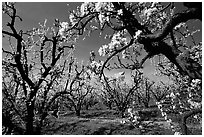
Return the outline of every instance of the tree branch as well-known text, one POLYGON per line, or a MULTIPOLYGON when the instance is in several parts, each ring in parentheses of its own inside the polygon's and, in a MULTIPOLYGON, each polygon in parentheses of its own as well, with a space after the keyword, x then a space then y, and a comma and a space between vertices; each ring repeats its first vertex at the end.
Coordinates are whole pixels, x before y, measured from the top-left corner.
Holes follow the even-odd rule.
POLYGON ((113 57, 127 48, 133 44, 134 40, 135 39, 131 39, 128 45, 125 46, 118 50, 117 50, 107 58, 102 66, 101 71, 100 78, 102 75, 102 73, 106 65, 111 58, 112 60, 112 56, 113 57))
MULTIPOLYGON (((176 25, 180 23, 185 22, 191 19, 197 19, 202 20, 202 7, 198 7, 200 8, 191 8, 181 13, 179 13, 175 14, 169 22, 167 22, 167 23, 162 31, 156 34, 142 35, 139 37, 139 42, 141 43, 145 43, 143 42, 147 43, 148 42, 159 41, 165 38, 173 29, 176 25)), ((203 4, 201 3, 200 3, 201 5, 203 4)))
POLYGON ((15 34, 14 34, 10 32, 4 31, 3 29, 2 34, 5 34, 16 38, 15 34))
POLYGON ((202 115, 202 109, 196 109, 194 110, 193 110, 186 112, 182 115, 181 124, 181 129, 183 134, 186 135, 188 134, 187 131, 186 121, 188 117, 201 113, 202 115))

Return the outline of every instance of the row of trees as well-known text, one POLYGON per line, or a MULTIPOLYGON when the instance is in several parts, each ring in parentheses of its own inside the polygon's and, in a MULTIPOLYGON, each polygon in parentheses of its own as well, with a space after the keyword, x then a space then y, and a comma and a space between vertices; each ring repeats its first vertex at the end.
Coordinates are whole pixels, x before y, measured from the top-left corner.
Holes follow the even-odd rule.
MULTIPOLYGON (((194 34, 198 32, 198 28, 190 27, 187 21, 194 20, 202 20, 202 3, 184 3, 186 10, 178 13, 174 13, 177 7, 176 3, 141 3, 107 2, 97 3, 91 2, 89 3, 84 3, 69 15, 69 21, 65 22, 61 22, 56 18, 53 26, 49 28, 46 25, 46 21, 37 28, 29 30, 19 30, 16 26, 16 21, 23 21, 17 13, 14 3, 4 3, 2 9, 3 13, 8 16, 10 20, 2 28, 3 40, 7 39, 7 46, 3 46, 2 74, 3 78, 2 90, 3 96, 3 117, 10 119, 10 126, 6 131, 10 132, 17 129, 26 134, 34 134, 34 126, 38 125, 36 130, 40 131, 44 120, 52 108, 54 104, 59 104, 57 99, 67 100, 79 116, 82 105, 86 102, 88 97, 93 98, 92 93, 96 88, 92 85, 94 79, 100 81, 102 96, 110 108, 113 101, 122 116, 131 103, 133 93, 147 108, 151 93, 159 103, 167 94, 157 87, 153 90, 154 83, 143 77, 139 72, 146 60, 157 56, 159 60, 156 66, 160 74, 168 76, 177 83, 183 83, 171 88, 174 92, 178 93, 176 104, 180 101, 187 100, 188 107, 182 115, 183 134, 186 134, 186 119, 190 116, 201 112, 201 107, 195 107, 195 100, 202 97, 201 88, 202 69, 201 58, 201 42, 194 40, 194 34), (90 57, 90 61, 87 65, 77 62, 73 55, 75 48, 74 44, 80 36, 84 34, 85 28, 89 28, 91 33, 94 29, 104 31, 107 27, 112 30, 112 34, 105 36, 110 38, 110 43, 102 46, 99 50, 99 55, 104 56, 104 61, 96 61, 96 53, 91 50, 90 57), (111 70, 116 69, 126 69, 131 71, 132 75, 132 83, 130 84, 125 82, 123 76, 125 74, 120 73, 120 77, 110 78, 103 73, 105 69, 111 70), (200 88, 195 88, 198 84, 200 88), (191 42, 188 41, 191 37, 191 42), (186 96, 191 94, 191 97, 186 96), (37 121, 38 124, 33 124, 37 121)), ((7 122, 3 120, 3 126, 8 127, 7 122)), ((165 87, 166 91, 171 90, 165 87)), ((177 105, 181 107, 181 102, 177 105)), ((200 100, 196 103, 202 102, 200 100)))

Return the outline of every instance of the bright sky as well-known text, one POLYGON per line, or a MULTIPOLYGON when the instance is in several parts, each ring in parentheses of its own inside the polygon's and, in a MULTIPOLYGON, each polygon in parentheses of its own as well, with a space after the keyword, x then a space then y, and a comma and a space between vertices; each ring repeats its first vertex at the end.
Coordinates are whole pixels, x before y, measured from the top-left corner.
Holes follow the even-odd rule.
MULTIPOLYGON (((18 14, 23 20, 23 22, 17 24, 17 28, 25 30, 27 29, 31 29, 34 27, 38 27, 38 23, 40 22, 44 22, 45 19, 47 19, 47 26, 51 26, 53 23, 55 18, 57 18, 61 21, 67 21, 69 17, 69 15, 68 11, 76 9, 76 6, 81 4, 79 2, 77 3, 71 3, 69 2, 69 6, 67 6, 68 3, 62 2, 40 2, 42 3, 36 2, 30 2, 24 3, 26 2, 19 2, 21 3, 16 3, 16 6, 18 14)), ((103 39, 104 38, 99 37, 99 33, 95 32, 92 35, 84 40, 82 38, 77 42, 76 46, 76 50, 75 54, 79 60, 84 60, 84 61, 88 60, 90 51, 93 50, 97 53, 100 46, 104 44, 108 44, 108 42, 103 39)), ((160 81, 158 80, 167 81, 167 79, 165 78, 159 78, 155 76, 154 75, 155 71, 154 66, 150 63, 149 59, 144 65, 144 69, 143 71, 146 76, 155 81, 160 81)), ((2 24, 5 24, 5 21, 7 21, 7 18, 3 14, 2 20, 2 24)), ((3 39, 3 46, 5 41, 3 39)))

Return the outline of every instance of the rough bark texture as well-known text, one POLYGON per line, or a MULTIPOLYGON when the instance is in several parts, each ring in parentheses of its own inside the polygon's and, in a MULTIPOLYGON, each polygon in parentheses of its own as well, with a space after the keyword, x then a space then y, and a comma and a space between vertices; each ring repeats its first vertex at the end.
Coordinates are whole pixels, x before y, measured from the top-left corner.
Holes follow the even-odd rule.
POLYGON ((144 48, 149 55, 150 53, 150 57, 154 56, 155 55, 162 54, 166 56, 171 62, 177 66, 180 71, 181 74, 187 75, 192 79, 201 79, 202 77, 202 66, 188 57, 188 58, 180 51, 173 46, 166 43, 163 40, 172 30, 176 25, 182 22, 185 22, 191 19, 197 19, 202 20, 202 4, 201 2, 199 3, 184 3, 184 7, 185 6, 189 8, 187 10, 177 14, 175 14, 169 22, 167 22, 164 28, 161 32, 154 34, 152 34, 150 30, 144 26, 139 23, 138 21, 131 12, 125 8, 123 3, 113 3, 114 6, 116 10, 122 9, 124 13, 124 16, 120 19, 123 20, 125 26, 131 36, 134 36, 136 31, 141 29, 144 35, 140 36, 138 40, 138 42, 144 45, 144 48))
POLYGON ((33 125, 34 111, 34 102, 27 102, 27 111, 26 126, 26 134, 29 135, 33 135, 34 134, 33 129, 33 125))
POLYGON ((202 111, 201 109, 194 109, 196 110, 192 110, 187 112, 182 115, 181 124, 180 123, 181 127, 181 130, 183 135, 187 135, 188 133, 188 129, 186 124, 187 118, 191 117, 192 116, 203 112, 202 111))

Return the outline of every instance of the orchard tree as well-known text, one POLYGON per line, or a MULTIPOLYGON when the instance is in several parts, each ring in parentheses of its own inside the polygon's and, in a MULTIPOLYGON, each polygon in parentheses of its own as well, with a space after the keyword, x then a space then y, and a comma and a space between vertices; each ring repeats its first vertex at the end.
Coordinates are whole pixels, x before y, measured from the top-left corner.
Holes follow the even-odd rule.
POLYGON ((112 110, 114 103, 114 99, 112 95, 110 94, 108 94, 110 93, 105 90, 104 89, 103 87, 101 90, 99 89, 100 92, 98 96, 99 96, 100 101, 106 106, 108 107, 108 109, 112 110))
POLYGON ((34 134, 34 123, 36 115, 40 115, 39 120, 40 121, 39 130, 42 128, 42 123, 43 119, 47 116, 47 112, 54 99, 51 99, 53 92, 57 92, 54 86, 58 84, 60 78, 63 73, 66 62, 65 58, 69 59, 69 55, 74 49, 73 45, 75 37, 74 32, 69 28, 69 24, 60 21, 56 19, 53 27, 46 27, 46 21, 38 28, 34 28, 30 30, 19 30, 16 26, 16 21, 22 21, 21 17, 18 16, 16 8, 14 3, 2 3, 2 9, 3 13, 9 17, 7 24, 3 24, 2 34, 4 40, 8 40, 7 45, 2 45, 3 57, 2 66, 3 74, 3 87, 5 98, 10 104, 15 115, 22 116, 21 120, 25 123, 25 134, 34 134), (35 110, 37 104, 39 104, 41 110, 35 110), (64 31, 71 34, 64 35, 64 31), (7 86, 12 85, 13 89, 7 86))
MULTIPOLYGON (((104 69, 128 69, 133 70, 143 68, 143 65, 146 60, 154 57, 158 57, 158 69, 162 70, 164 69, 168 71, 169 77, 173 77, 171 73, 172 69, 168 70, 168 66, 177 70, 177 73, 172 73, 174 74, 178 74, 190 80, 199 81, 202 79, 202 64, 199 60, 201 53, 201 39, 195 37, 196 33, 200 34, 198 29, 201 29, 195 25, 201 25, 202 15, 202 2, 185 2, 181 4, 185 7, 183 9, 179 9, 181 3, 169 3, 151 2, 153 3, 145 2, 128 3, 122 2, 102 2, 98 3, 92 2, 87 3, 84 3, 76 10, 70 13, 70 20, 76 30, 77 30, 81 36, 87 28, 92 32, 94 30, 98 30, 105 31, 107 28, 112 30, 112 35, 106 35, 105 38, 110 38, 110 43, 103 45, 99 50, 99 55, 107 57, 97 72, 103 76, 104 69), (167 64, 163 64, 163 61, 167 61, 167 64)), ((95 55, 91 51, 91 59, 94 59, 95 55)), ((177 77, 179 75, 173 75, 177 77)), ((191 114, 194 114, 193 110, 191 114)))
POLYGON ((170 90, 169 92, 169 90, 170 86, 166 85, 161 81, 158 85, 154 85, 152 90, 151 91, 152 94, 156 101, 157 102, 159 102, 165 99, 166 96, 169 95, 170 90))
POLYGON ((129 106, 132 100, 132 97, 138 88, 140 81, 140 77, 141 77, 139 72, 135 71, 133 72, 132 73, 132 77, 134 78, 134 82, 130 83, 125 82, 125 72, 119 72, 116 76, 112 77, 108 77, 104 76, 104 80, 103 84, 105 84, 103 89, 101 90, 105 90, 109 97, 109 99, 112 99, 116 106, 118 110, 122 117, 124 117, 124 114, 126 110, 129 106))
POLYGON ((77 10, 73 11, 70 15, 70 20, 76 30, 78 30, 79 34, 83 34, 85 27, 90 28, 92 32, 92 30, 98 29, 103 30, 108 27, 112 29, 114 33, 109 44, 102 46, 99 50, 101 56, 109 55, 102 67, 102 71, 106 66, 108 61, 114 57, 118 57, 116 55, 122 52, 124 58, 129 58, 129 55, 133 55, 136 54, 134 59, 131 64, 128 63, 125 67, 131 69, 142 68, 143 63, 148 59, 153 57, 157 55, 163 55, 175 65, 179 70, 182 75, 188 75, 192 79, 201 79, 202 74, 201 70, 201 64, 192 58, 189 54, 192 48, 200 43, 194 43, 194 45, 188 44, 182 42, 184 38, 191 37, 197 32, 187 27, 191 21, 191 20, 195 20, 195 23, 202 20, 202 3, 198 2, 193 3, 185 2, 182 4, 187 8, 180 12, 176 13, 175 12, 177 9, 177 3, 162 3, 158 2, 148 3, 142 2, 136 3, 114 2, 102 2, 98 3, 90 2, 86 3, 85 1, 77 10), (138 55, 143 52, 139 51, 142 45, 144 50, 147 54, 139 61, 138 55), (179 37, 177 30, 184 26, 184 31, 182 37, 179 37), (92 21, 95 21, 97 25, 93 25, 92 21))
POLYGON ((86 96, 83 102, 84 102, 83 106, 84 106, 86 110, 90 110, 88 109, 92 107, 95 105, 99 102, 98 100, 97 93, 96 95, 95 91, 93 92, 94 91, 91 92, 90 93, 90 94, 86 96))
POLYGON ((77 116, 80 116, 80 113, 85 102, 86 104, 86 98, 87 100, 88 96, 91 96, 94 89, 91 82, 91 71, 89 71, 88 67, 83 64, 83 62, 81 63, 77 62, 76 58, 71 57, 70 61, 67 66, 63 77, 59 87, 57 90, 61 91, 60 92, 54 95, 53 98, 54 99, 58 97, 62 94, 66 94, 62 96, 67 99, 63 102, 66 104, 66 101, 69 102, 74 109, 76 113, 77 116))
POLYGON ((148 108, 149 106, 150 99, 152 98, 151 93, 152 89, 153 91, 152 87, 154 84, 154 82, 150 81, 148 78, 144 77, 142 77, 141 80, 140 84, 139 82, 139 87, 136 93, 138 97, 139 100, 144 104, 145 108, 148 108))

